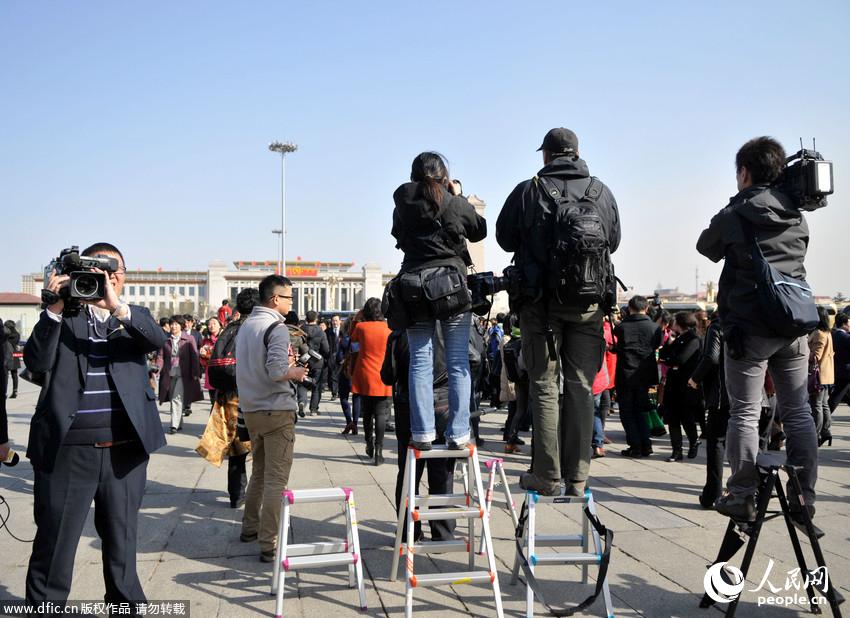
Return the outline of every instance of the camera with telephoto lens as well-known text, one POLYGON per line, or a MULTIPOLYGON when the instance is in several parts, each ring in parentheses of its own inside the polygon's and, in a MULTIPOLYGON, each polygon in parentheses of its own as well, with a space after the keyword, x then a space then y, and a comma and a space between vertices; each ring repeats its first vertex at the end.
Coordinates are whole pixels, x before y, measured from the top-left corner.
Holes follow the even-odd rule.
POLYGON ((467 284, 471 297, 471 311, 480 316, 486 316, 492 307, 491 297, 495 294, 502 291, 510 291, 515 283, 515 267, 509 266, 503 270, 504 277, 495 276, 493 272, 476 273, 467 276, 467 284))
POLYGON ((61 251, 58 257, 52 260, 45 270, 44 274, 45 286, 51 275, 69 275, 68 285, 60 288, 58 294, 45 289, 41 291, 42 301, 47 305, 51 305, 61 300, 69 301, 96 300, 104 299, 107 274, 93 272, 93 269, 99 269, 108 273, 117 272, 119 265, 117 259, 101 255, 95 256, 81 256, 77 245, 61 251))
MULTIPOLYGON (((317 352, 311 349, 305 344, 299 347, 300 354, 297 358, 295 364, 297 366, 307 368, 312 371, 311 362, 322 361, 323 357, 317 352)), ((315 380, 306 375, 303 382, 311 388, 315 386, 315 380)))
POLYGON ((821 154, 814 149, 815 145, 813 139, 813 149, 809 150, 804 148, 786 159, 786 167, 783 173, 776 182, 775 186, 794 200, 800 210, 811 211, 827 206, 826 196, 832 194, 834 190, 833 181, 833 165, 831 161, 824 160, 821 154))

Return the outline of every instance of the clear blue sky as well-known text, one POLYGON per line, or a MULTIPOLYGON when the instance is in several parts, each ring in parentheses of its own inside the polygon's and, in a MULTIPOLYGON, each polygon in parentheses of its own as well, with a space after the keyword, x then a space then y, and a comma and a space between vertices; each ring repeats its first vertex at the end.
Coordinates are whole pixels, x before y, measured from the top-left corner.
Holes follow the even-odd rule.
POLYGON ((720 272, 693 249, 699 232, 735 191, 734 153, 750 137, 769 133, 795 152, 799 137, 817 136, 819 148, 836 163, 836 193, 828 209, 810 214, 809 280, 820 294, 850 293, 847 232, 850 148, 850 2, 602 2, 417 2, 37 2, 5 0, 0 6, 0 201, 2 220, 0 290, 19 290, 20 274, 38 269, 62 247, 105 239, 120 245, 131 268, 205 268, 211 258, 275 260, 277 242, 269 231, 279 223, 279 158, 266 150, 269 140, 294 140, 301 149, 287 160, 288 258, 377 262, 387 271, 401 263, 390 234, 393 189, 407 178, 411 160, 421 150, 436 149, 447 155, 454 175, 489 204, 488 268, 502 268, 509 258, 497 246, 492 228, 504 199, 516 183, 533 175, 542 164, 536 149, 548 128, 564 125, 575 130, 591 170, 612 188, 622 210, 623 242, 614 260, 624 281, 643 292, 660 283, 692 291, 697 266, 703 283, 720 272))

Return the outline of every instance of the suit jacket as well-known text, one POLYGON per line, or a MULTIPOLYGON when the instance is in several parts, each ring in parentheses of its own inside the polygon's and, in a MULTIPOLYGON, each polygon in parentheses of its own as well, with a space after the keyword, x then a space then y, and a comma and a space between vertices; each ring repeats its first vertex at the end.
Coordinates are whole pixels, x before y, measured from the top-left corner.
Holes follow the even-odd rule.
MULTIPOLYGON (((339 340, 338 336, 335 336, 333 328, 330 325, 325 332, 328 341, 329 351, 328 362, 331 366, 336 364, 336 359, 339 347, 339 340)), ((341 325, 339 329, 339 335, 343 334, 341 325)))
MULTIPOLYGON (((202 395, 199 380, 201 373, 199 353, 192 336, 182 331, 178 344, 179 367, 184 389, 183 400, 184 406, 202 400, 202 395)), ((159 394, 159 402, 164 403, 170 400, 171 380, 171 371, 172 349, 171 338, 167 336, 160 354, 162 365, 160 371, 159 394)))
MULTIPOLYGON (((57 450, 65 438, 78 410, 79 396, 85 385, 85 377, 88 370, 88 318, 86 310, 77 315, 64 317, 61 322, 56 322, 43 311, 24 348, 24 363, 32 373, 45 375, 45 380, 31 423, 27 454, 34 468, 52 471, 57 450)), ((164 434, 159 418, 155 394, 149 383, 145 355, 162 347, 166 336, 146 308, 132 305, 127 324, 112 317, 107 321, 109 365, 110 374, 130 420, 146 452, 150 454, 165 444, 164 434)))

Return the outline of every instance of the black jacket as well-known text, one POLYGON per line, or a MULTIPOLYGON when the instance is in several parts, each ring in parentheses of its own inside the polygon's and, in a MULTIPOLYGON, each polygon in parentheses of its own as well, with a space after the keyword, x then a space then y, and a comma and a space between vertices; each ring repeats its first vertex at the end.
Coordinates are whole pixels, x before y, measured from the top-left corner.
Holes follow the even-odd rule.
MULTIPOLYGON (((46 385, 42 389, 31 423, 27 455, 36 469, 52 470, 58 449, 67 434, 77 412, 80 392, 84 387, 88 364, 86 353, 88 338, 88 319, 85 311, 56 323, 44 310, 24 348, 24 364, 34 374, 49 374, 46 385)), ((132 305, 129 324, 123 324, 115 318, 110 318, 107 324, 109 332, 108 341, 110 373, 128 416, 145 450, 149 454, 166 444, 154 393, 148 378, 146 354, 161 349, 165 343, 167 336, 146 308, 132 305)))
POLYGON ((647 388, 658 383, 658 369, 656 359, 656 351, 661 344, 662 334, 660 327, 646 314, 627 315, 615 328, 614 333, 616 343, 613 351, 617 354, 616 379, 617 388, 626 388, 630 387, 647 388))
POLYGON ((700 359, 690 378, 701 385, 705 403, 706 409, 728 410, 728 398, 725 386, 725 373, 723 347, 724 346, 722 328, 718 319, 714 319, 710 323, 706 332, 700 359))
POLYGON ((424 183, 409 182, 400 186, 393 194, 394 204, 392 234, 397 240, 397 247, 405 253, 400 272, 416 271, 426 267, 452 265, 465 274, 469 258, 465 240, 476 242, 483 240, 487 235, 486 222, 475 210, 473 206, 462 196, 453 196, 443 189, 443 199, 439 208, 426 198, 423 192, 424 183))
POLYGON ((329 355, 329 343, 325 332, 316 324, 306 324, 301 327, 306 335, 306 342, 310 349, 320 354, 325 362, 329 355))
MULTIPOLYGON (((545 285, 545 278, 551 244, 551 226, 545 225, 546 219, 552 216, 552 210, 541 212, 540 191, 534 178, 519 183, 508 197, 499 215, 496 225, 496 236, 499 246, 507 252, 514 253, 517 266, 521 269, 523 285, 528 296, 537 296, 535 290, 542 290, 545 285)), ((584 159, 566 156, 555 159, 538 172, 537 177, 547 177, 560 190, 567 189, 568 195, 578 201, 583 197, 590 183, 588 167, 584 159)), ((598 201, 599 215, 608 237, 610 253, 614 253, 618 248, 621 236, 619 214, 615 198, 608 187, 604 185, 598 201)), ((547 204, 554 206, 553 202, 546 200, 547 204)))
POLYGON ((834 355, 834 362, 835 378, 838 380, 850 380, 850 333, 842 329, 834 328, 832 332, 834 355))
POLYGON ((687 383, 699 363, 701 342, 695 331, 688 330, 665 344, 659 352, 659 360, 667 365, 668 369, 664 391, 664 401, 671 406, 695 406, 701 403, 702 398, 699 390, 688 387, 687 383))
POLYGON ((725 258, 718 289, 718 311, 727 339, 733 327, 745 333, 768 337, 775 335, 763 322, 755 286, 755 279, 749 242, 745 238, 741 217, 750 222, 766 260, 783 274, 797 278, 804 278, 806 274, 804 263, 809 237, 808 226, 802 213, 787 195, 767 185, 754 185, 738 193, 725 208, 713 217, 708 228, 703 231, 697 243, 697 251, 715 262, 725 258))

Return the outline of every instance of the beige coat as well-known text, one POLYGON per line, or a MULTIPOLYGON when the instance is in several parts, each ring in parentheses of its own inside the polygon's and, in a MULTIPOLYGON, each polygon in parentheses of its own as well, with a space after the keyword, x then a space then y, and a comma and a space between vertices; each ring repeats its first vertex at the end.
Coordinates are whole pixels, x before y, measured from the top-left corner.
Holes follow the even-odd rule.
POLYGON ((818 329, 809 336, 810 360, 813 364, 815 362, 819 363, 820 381, 821 385, 831 385, 835 383, 834 374, 834 351, 831 333, 828 331, 825 332, 818 329))
POLYGON ((499 347, 502 360, 502 365, 500 377, 500 400, 506 402, 516 401, 515 385, 507 379, 508 378, 504 361, 504 347, 511 339, 510 335, 505 334, 502 339, 499 347))

